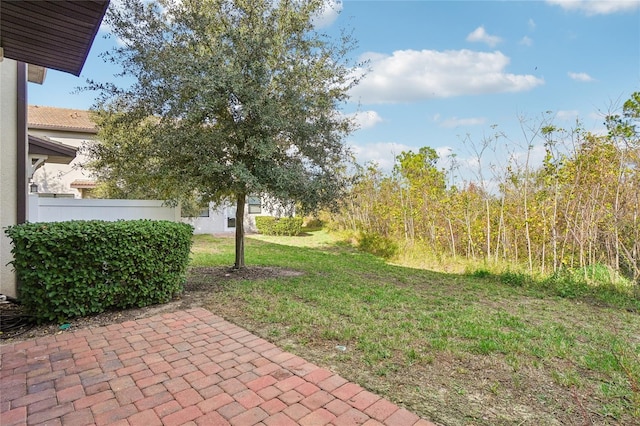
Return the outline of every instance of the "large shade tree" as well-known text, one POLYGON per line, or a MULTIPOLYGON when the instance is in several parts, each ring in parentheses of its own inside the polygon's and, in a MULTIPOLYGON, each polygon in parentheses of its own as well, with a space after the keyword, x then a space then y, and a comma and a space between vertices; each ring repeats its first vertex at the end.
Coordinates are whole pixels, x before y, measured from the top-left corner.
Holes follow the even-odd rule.
POLYGON ((348 91, 359 81, 358 66, 348 60, 355 43, 348 32, 333 38, 319 32, 314 26, 327 6, 324 0, 183 0, 152 2, 137 0, 125 0, 112 5, 105 19, 119 43, 105 58, 122 66, 122 78, 108 84, 93 81, 89 87, 100 92, 96 108, 96 118, 101 128, 100 143, 91 147, 92 165, 100 180, 121 191, 142 192, 173 200, 195 196, 204 202, 230 200, 236 204, 236 268, 244 267, 244 206, 248 195, 265 195, 296 204, 310 211, 340 197, 345 184, 344 165, 349 156, 344 139, 354 129, 352 121, 338 110, 348 99, 348 91))

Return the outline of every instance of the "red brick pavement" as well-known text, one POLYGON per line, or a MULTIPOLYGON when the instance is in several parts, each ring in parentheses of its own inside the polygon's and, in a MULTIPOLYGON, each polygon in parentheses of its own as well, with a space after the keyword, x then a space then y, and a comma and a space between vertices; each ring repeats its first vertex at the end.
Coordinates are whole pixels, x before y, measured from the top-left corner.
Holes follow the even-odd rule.
POLYGON ((255 425, 268 426, 305 425, 428 426, 433 424, 337 375, 295 356, 201 308, 197 308, 93 329, 86 329, 0 346, 0 422, 3 426, 22 425, 121 425, 125 426, 184 425, 255 425))

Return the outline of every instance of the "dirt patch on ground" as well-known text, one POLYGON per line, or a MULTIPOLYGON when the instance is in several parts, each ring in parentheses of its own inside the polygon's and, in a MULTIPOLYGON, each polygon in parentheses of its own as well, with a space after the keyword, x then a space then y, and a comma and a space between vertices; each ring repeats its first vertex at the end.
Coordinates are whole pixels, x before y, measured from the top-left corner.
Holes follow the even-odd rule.
POLYGON ((40 325, 28 324, 21 316, 22 310, 20 306, 12 303, 0 304, 0 313, 3 331, 0 335, 0 344, 7 343, 87 328, 94 328, 116 323, 144 318, 158 314, 202 306, 205 299, 202 292, 214 293, 225 288, 227 283, 234 280, 254 280, 300 276, 302 272, 284 268, 249 266, 240 270, 224 267, 193 268, 189 272, 184 292, 172 301, 165 304, 122 310, 114 310, 91 316, 72 319, 64 324, 53 323, 40 325))

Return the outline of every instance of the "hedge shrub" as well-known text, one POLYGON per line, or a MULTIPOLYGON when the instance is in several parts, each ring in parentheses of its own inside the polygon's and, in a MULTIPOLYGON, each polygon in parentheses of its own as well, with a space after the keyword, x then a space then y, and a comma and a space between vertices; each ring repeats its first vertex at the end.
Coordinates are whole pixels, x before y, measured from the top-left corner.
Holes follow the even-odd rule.
POLYGON ((302 231, 303 218, 299 217, 287 217, 277 218, 269 216, 256 216, 256 226, 259 233, 266 235, 281 235, 292 236, 299 235, 302 231))
POLYGON ((399 247, 397 243, 391 239, 374 233, 366 233, 364 232, 359 235, 358 242, 358 248, 361 250, 382 258, 389 259, 395 256, 398 252, 399 247))
POLYGON ((139 307, 166 302, 183 290, 191 245, 193 228, 187 224, 165 221, 135 220, 114 222, 98 221, 78 221, 47 223, 28 223, 8 227, 5 233, 12 239, 14 259, 11 263, 15 270, 19 284, 18 296, 26 311, 39 322, 52 321, 64 321, 73 317, 99 313, 111 308, 139 307))

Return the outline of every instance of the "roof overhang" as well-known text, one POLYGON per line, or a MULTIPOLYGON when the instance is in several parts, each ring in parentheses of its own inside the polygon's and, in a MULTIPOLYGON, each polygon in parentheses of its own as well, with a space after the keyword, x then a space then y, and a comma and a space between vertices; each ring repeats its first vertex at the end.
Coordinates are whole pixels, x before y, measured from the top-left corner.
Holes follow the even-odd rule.
POLYGON ((79 76, 108 6, 110 0, 64 0, 54 1, 32 0, 1 0, 0 5, 0 43, 5 57, 19 61, 65 72, 79 76))
POLYGON ((32 83, 43 84, 46 76, 46 72, 47 68, 37 65, 29 64, 27 68, 27 80, 32 83))
POLYGON ((32 156, 47 156, 46 161, 49 163, 68 164, 76 157, 77 149, 74 147, 31 135, 27 136, 29 141, 28 154, 32 156))

